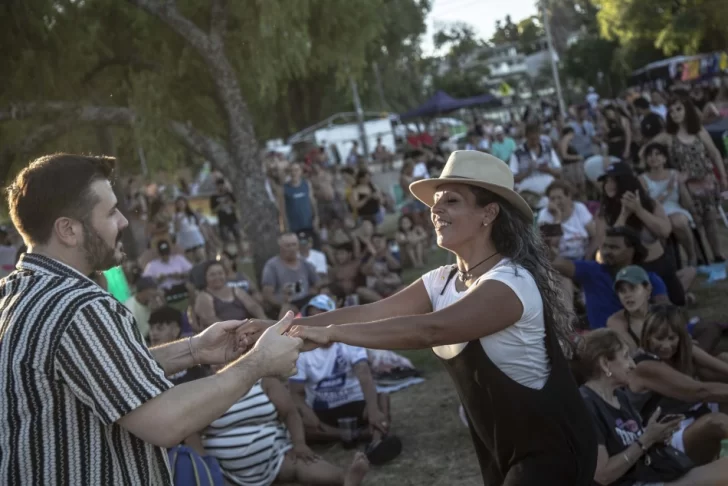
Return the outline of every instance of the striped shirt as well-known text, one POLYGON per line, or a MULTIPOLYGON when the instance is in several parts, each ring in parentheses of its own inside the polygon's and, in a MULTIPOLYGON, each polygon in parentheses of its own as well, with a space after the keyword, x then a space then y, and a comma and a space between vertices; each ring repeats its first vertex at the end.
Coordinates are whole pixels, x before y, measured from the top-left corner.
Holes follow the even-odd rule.
POLYGON ((117 420, 172 386, 144 344, 131 312, 92 281, 69 266, 38 254, 24 254, 15 272, 0 282, 0 454, 0 485, 164 485, 172 483, 165 449, 146 443, 117 424, 117 420))
POLYGON ((287 428, 280 422, 277 410, 263 389, 260 380, 221 417, 204 430, 203 444, 207 453, 217 459, 227 480, 237 486, 268 486, 275 481, 280 471, 286 452, 293 448, 287 428))

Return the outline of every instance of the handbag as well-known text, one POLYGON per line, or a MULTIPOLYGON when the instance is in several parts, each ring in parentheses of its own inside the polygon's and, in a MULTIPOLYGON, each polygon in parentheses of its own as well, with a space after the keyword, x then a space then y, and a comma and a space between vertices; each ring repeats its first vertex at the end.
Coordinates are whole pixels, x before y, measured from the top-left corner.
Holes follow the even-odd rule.
POLYGON ((695 467, 695 463, 684 453, 677 449, 669 445, 663 445, 650 448, 645 455, 643 459, 643 464, 651 469, 659 479, 661 481, 669 482, 680 478, 695 467))

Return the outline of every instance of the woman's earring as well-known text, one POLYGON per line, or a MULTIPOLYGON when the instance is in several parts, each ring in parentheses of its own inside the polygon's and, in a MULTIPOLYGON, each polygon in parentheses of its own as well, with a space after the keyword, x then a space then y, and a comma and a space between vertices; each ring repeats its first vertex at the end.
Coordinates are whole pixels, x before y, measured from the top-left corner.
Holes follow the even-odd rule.
POLYGON ((483 222, 483 226, 486 227, 488 226, 488 223, 487 222, 483 222))
POLYGON ((606 372, 606 376, 609 377, 613 376, 612 375, 612 372, 608 370, 606 372))

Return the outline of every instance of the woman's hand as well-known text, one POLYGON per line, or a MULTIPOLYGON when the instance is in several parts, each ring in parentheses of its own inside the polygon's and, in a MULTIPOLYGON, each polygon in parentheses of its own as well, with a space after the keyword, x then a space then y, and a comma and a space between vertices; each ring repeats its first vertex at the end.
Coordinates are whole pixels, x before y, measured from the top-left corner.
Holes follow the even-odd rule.
POLYGON ((638 213, 643 208, 637 191, 633 192, 627 191, 622 195, 621 202, 623 208, 627 208, 633 213, 638 213))
POLYGON ((311 463, 316 462, 321 458, 316 454, 305 444, 294 444, 292 451, 296 459, 301 460, 307 464, 311 463))
POLYGON ((288 334, 290 337, 297 337, 304 340, 304 349, 308 350, 310 348, 310 344, 315 344, 315 347, 330 345, 333 341, 333 326, 321 327, 313 327, 297 325, 292 327, 288 334))
POLYGON ((658 443, 667 441, 679 428, 680 423, 684 418, 684 416, 680 415, 668 421, 659 422, 659 417, 662 410, 658 407, 650 418, 644 432, 640 438, 640 439, 644 446, 648 448, 658 443))

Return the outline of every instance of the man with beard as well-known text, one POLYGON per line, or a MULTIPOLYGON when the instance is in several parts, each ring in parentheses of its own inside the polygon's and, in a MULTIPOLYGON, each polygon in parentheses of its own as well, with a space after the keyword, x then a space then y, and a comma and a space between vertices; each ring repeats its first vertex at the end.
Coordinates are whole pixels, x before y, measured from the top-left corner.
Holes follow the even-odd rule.
POLYGON ((283 335, 293 316, 287 316, 248 353, 240 357, 247 344, 239 320, 216 323, 201 334, 148 350, 130 311, 87 277, 120 263, 125 255, 117 242, 128 223, 118 209, 110 182, 115 159, 62 154, 41 157, 22 170, 8 189, 8 203, 12 219, 28 247, 17 264, 17 270, 0 283, 0 421, 4 424, 0 437, 0 484, 25 485, 97 484, 110 485, 172 485, 165 447, 172 447, 221 416, 263 376, 289 376, 293 371, 302 341, 283 335), (174 387, 165 377, 198 364, 222 364, 236 360, 216 375, 174 387))
MULTIPOLYGON (((614 278, 620 269, 632 265, 639 265, 643 262, 647 252, 641 241, 638 233, 627 227, 615 227, 607 229, 606 236, 600 248, 602 264, 596 261, 576 260, 567 259, 554 254, 555 259, 552 263, 555 269, 581 286, 585 296, 587 314, 591 330, 604 327, 609 317, 622 308, 621 304, 614 288, 614 278)), ((652 272, 648 272, 652 289, 652 299, 654 303, 663 302, 669 302, 664 282, 658 275, 652 272)))

